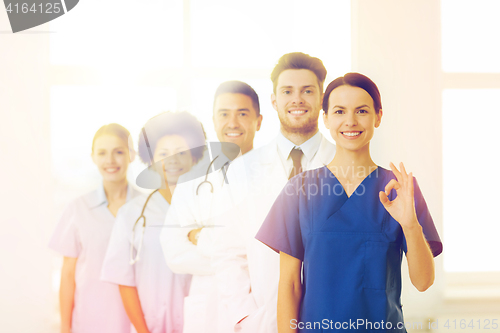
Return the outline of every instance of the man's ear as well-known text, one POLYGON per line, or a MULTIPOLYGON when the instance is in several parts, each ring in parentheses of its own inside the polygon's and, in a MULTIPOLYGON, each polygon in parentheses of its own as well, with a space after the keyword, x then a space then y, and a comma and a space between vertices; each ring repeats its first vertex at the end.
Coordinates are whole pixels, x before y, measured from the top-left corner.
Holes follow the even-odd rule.
POLYGON ((323 111, 323 121, 326 129, 329 129, 328 118, 326 117, 328 117, 327 113, 323 111))
POLYGON ((257 126, 256 131, 259 131, 260 130, 263 118, 264 117, 260 114, 257 119, 257 126))
POLYGON ((272 93, 271 96, 271 101, 273 108, 277 111, 278 111, 276 97, 275 93, 272 93))

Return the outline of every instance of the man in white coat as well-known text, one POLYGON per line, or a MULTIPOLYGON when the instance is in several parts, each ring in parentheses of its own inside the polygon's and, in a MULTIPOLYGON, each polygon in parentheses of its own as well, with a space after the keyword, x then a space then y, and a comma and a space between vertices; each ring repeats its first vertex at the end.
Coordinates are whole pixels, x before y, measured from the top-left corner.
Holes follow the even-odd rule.
POLYGON ((299 172, 322 167, 332 160, 335 152, 335 146, 324 138, 318 129, 318 119, 322 104, 323 88, 326 72, 321 60, 302 53, 292 53, 283 55, 271 74, 273 85, 272 104, 278 115, 281 124, 279 134, 272 142, 237 159, 228 174, 233 200, 239 202, 234 209, 232 214, 226 214, 221 222, 226 226, 219 235, 214 257, 220 297, 232 332, 264 333, 277 331, 277 294, 279 278, 279 255, 254 238, 275 200, 289 179, 299 172), (242 168, 246 170, 245 176, 235 173, 242 168))
POLYGON ((228 187, 225 175, 228 169, 228 163, 235 157, 225 156, 224 142, 238 145, 242 155, 253 149, 254 133, 260 129, 262 118, 257 94, 248 84, 238 81, 228 81, 221 84, 215 94, 213 110, 214 127, 222 146, 218 153, 208 152, 216 168, 201 178, 187 181, 177 185, 161 236, 162 247, 167 264, 174 273, 193 274, 189 295, 184 301, 184 333, 216 333, 229 331, 226 320, 221 319, 225 312, 220 311, 213 266, 211 258, 215 236, 222 229, 218 227, 217 217, 226 212, 227 202, 232 199, 224 189, 228 187))

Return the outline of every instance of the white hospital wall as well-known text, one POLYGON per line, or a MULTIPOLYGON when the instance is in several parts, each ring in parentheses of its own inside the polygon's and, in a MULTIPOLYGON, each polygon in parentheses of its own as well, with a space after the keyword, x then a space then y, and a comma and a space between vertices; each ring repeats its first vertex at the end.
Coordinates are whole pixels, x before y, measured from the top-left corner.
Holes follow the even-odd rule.
MULTIPOLYGON (((1 180, 0 203, 0 252, 0 332, 55 332, 57 303, 52 290, 52 253, 46 247, 57 217, 54 213, 54 195, 50 161, 49 65, 48 34, 35 32, 48 30, 48 25, 32 29, 25 33, 11 34, 6 12, 0 9, 0 174, 1 180)), ((442 86, 440 24, 440 2, 433 0, 406 1, 390 0, 352 0, 352 69, 368 75, 377 83, 381 91, 384 114, 381 127, 377 130, 372 143, 373 158, 379 164, 387 168, 389 161, 403 161, 418 179, 439 231, 442 236, 442 151, 441 92, 442 86)), ((406 277, 404 281, 403 301, 406 320, 423 320, 440 314, 446 305, 451 312, 455 307, 443 304, 444 274, 441 256, 436 261, 436 282, 426 293, 418 293, 406 277)), ((332 52, 335 51, 335 34, 342 34, 342 28, 332 24, 332 30, 321 32, 332 36, 332 52)))
POLYGON ((38 333, 55 332, 51 328, 55 304, 51 279, 52 258, 47 246, 50 229, 53 229, 53 199, 49 144, 49 126, 48 45, 49 34, 36 32, 44 29, 44 25, 24 33, 12 34, 6 11, 0 8, 0 184, 0 227, 0 332, 38 333))

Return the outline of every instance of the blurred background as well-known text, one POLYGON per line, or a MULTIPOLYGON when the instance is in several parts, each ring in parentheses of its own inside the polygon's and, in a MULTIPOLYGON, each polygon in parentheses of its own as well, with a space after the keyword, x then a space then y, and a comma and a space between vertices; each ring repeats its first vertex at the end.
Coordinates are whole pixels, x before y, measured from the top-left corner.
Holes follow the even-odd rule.
MULTIPOLYGON (((496 0, 428 0, 410 1, 388 0, 120 0, 83 0, 70 12, 52 22, 12 35, 6 12, 0 8, 0 213, 0 332, 58 332, 58 291, 62 258, 46 247, 65 204, 99 185, 100 177, 90 158, 92 136, 105 123, 116 122, 129 129, 136 145, 140 128, 151 117, 163 111, 188 110, 203 122, 209 140, 216 140, 211 118, 214 91, 221 82, 234 79, 248 82, 258 93, 264 118, 262 127, 256 136, 255 147, 260 147, 274 138, 279 130, 278 118, 270 102, 272 87, 270 73, 280 56, 289 52, 300 51, 322 59, 328 71, 326 83, 350 71, 362 72, 372 78, 381 90, 384 116, 372 142, 372 155, 376 163, 387 168, 390 161, 403 163, 417 178, 444 243, 444 253, 436 259, 436 282, 428 291, 419 294, 406 277, 403 283, 403 307, 409 332, 483 332, 489 320, 489 331, 500 331, 493 323, 500 325, 500 219, 498 211, 500 181, 495 172, 498 159, 498 125, 500 121, 500 19, 500 2, 496 0)), ((136 160, 128 172, 131 182, 144 167, 136 160)), ((331 138, 320 122, 320 128, 327 138, 331 138)))

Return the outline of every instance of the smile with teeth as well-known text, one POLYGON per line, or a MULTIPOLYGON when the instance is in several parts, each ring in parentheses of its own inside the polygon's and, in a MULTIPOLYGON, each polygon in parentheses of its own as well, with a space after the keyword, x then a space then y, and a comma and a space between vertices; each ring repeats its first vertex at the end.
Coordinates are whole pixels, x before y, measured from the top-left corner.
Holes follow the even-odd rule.
POLYGON ((345 136, 352 137, 356 137, 360 135, 363 132, 359 131, 357 132, 340 132, 345 136))
POLYGON ((109 173, 113 173, 117 171, 118 171, 119 168, 115 167, 116 168, 104 168, 105 171, 109 173))
POLYGON ((242 135, 242 133, 226 133, 227 136, 232 137, 237 137, 242 135))
POLYGON ((308 110, 289 110, 288 113, 295 115, 302 115, 308 112, 306 111, 308 110))

